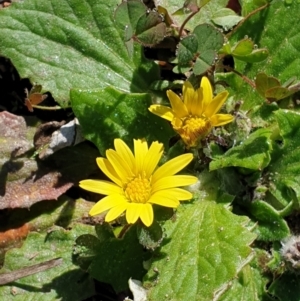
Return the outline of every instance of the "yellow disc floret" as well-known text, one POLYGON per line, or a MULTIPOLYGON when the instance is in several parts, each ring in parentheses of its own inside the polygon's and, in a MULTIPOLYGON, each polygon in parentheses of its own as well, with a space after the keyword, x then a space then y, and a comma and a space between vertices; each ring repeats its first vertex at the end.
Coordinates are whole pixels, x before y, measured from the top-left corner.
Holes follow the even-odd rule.
POLYGON ((126 198, 131 202, 138 203, 145 203, 149 200, 151 193, 151 188, 150 181, 140 175, 131 180, 126 186, 124 190, 126 198))

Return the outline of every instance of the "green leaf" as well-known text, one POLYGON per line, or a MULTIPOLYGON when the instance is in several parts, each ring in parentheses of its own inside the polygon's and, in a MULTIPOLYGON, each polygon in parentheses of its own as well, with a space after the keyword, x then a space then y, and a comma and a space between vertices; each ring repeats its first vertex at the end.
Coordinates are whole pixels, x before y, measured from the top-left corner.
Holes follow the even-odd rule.
POLYGON ((153 249, 153 250, 159 246, 163 239, 163 232, 161 227, 156 220, 157 220, 157 215, 155 214, 156 219, 150 227, 146 227, 142 225, 138 225, 137 230, 138 238, 141 245, 148 249, 153 249))
POLYGON ((267 49, 263 48, 264 49, 256 49, 254 44, 252 40, 245 38, 237 43, 236 45, 232 47, 231 52, 232 54, 235 58, 245 62, 252 63, 260 62, 266 59, 267 58, 269 53, 267 49))
POLYGON ((241 144, 230 149, 224 154, 220 156, 216 156, 209 166, 211 170, 232 166, 237 166, 253 170, 261 170, 266 167, 269 163, 271 159, 270 153, 272 149, 270 135, 271 137, 272 131, 269 129, 259 129, 253 133, 241 144))
POLYGON ((285 273, 280 277, 273 282, 270 287, 269 290, 270 293, 275 296, 280 300, 278 301, 299 301, 300 299, 300 285, 299 287, 300 276, 290 273, 285 273))
POLYGON ((224 38, 221 32, 212 26, 208 24, 202 24, 194 28, 193 33, 196 37, 198 41, 198 46, 197 50, 199 54, 195 63, 194 70, 195 75, 201 74, 208 70, 214 62, 216 58, 217 53, 222 46, 224 41, 224 38))
POLYGON ((270 76, 267 76, 265 73, 261 72, 262 73, 258 73, 255 80, 256 88, 258 92, 261 96, 265 97, 265 92, 271 88, 280 86, 280 83, 278 79, 274 77, 270 76))
POLYGON ((178 47, 178 64, 181 65, 185 65, 190 64, 192 60, 197 52, 198 48, 198 41, 197 37, 193 34, 191 34, 181 40, 178 47))
MULTIPOLYGON (((236 43, 247 36, 252 39, 254 43, 260 47, 266 48, 269 52, 268 59, 258 64, 254 64, 250 65, 237 60, 235 62, 235 68, 245 76, 253 80, 259 72, 263 72, 269 76, 275 76, 279 78, 280 82, 284 82, 294 76, 300 75, 300 65, 298 61, 299 55, 299 42, 300 24, 296 23, 292 27, 290 21, 291 20, 297 19, 298 8, 299 4, 295 0, 288 8, 284 1, 271 1, 268 7, 249 17, 236 31, 230 38, 230 43, 236 43)), ((229 86, 228 90, 235 95, 235 99, 241 99, 243 102, 242 110, 252 110, 254 106, 262 104, 263 100, 257 94, 253 92, 253 87, 249 85, 241 78, 234 74, 228 73, 218 77, 218 80, 225 80, 229 86)), ((250 11, 243 5, 243 16, 253 10, 253 1, 247 1, 252 8, 250 11)))
POLYGON ((85 233, 94 233, 94 228, 90 226, 77 224, 72 230, 65 230, 58 227, 51 232, 42 234, 34 232, 30 233, 26 240, 21 248, 12 249, 7 252, 5 258, 5 262, 1 272, 7 272, 40 263, 59 257, 63 260, 62 264, 54 268, 17 280, 13 283, 13 287, 9 286, 0 286, 0 295, 2 300, 44 300, 48 301, 61 299, 79 301, 94 295, 94 286, 93 282, 84 271, 81 270, 73 264, 71 254, 76 237, 85 233), (12 295, 12 288, 14 292, 12 295))
POLYGON ((134 139, 141 138, 146 138, 149 143, 155 140, 163 142, 167 150, 169 138, 173 135, 173 131, 166 121, 149 112, 148 108, 151 104, 150 94, 126 94, 112 88, 105 88, 107 89, 94 91, 82 90, 71 90, 71 95, 72 107, 82 126, 85 137, 93 142, 99 149, 103 155, 106 149, 113 147, 113 142, 114 138, 121 138, 131 146, 134 139))
POLYGON ((46 91, 50 91, 63 108, 69 105, 69 89, 73 88, 90 89, 102 89, 110 85, 118 87, 121 91, 132 92, 145 92, 153 80, 158 78, 158 68, 153 62, 147 61, 143 58, 141 47, 136 44, 133 58, 130 57, 124 44, 124 34, 120 34, 114 19, 114 10, 119 1, 113 0, 108 2, 93 0, 56 0, 50 1, 29 0, 16 3, 7 9, 0 11, 0 54, 10 58, 22 77, 29 77, 31 81, 41 84, 46 91))
POLYGON ((223 27, 225 31, 229 30, 230 29, 239 23, 243 18, 244 17, 239 16, 232 10, 228 8, 222 8, 214 13, 212 16, 212 20, 215 24, 223 27))
POLYGON ((262 275, 261 271, 256 267, 250 265, 246 265, 239 273, 237 278, 233 280, 232 285, 218 301, 230 301, 234 300, 253 301, 259 301, 266 300, 265 286, 267 285, 268 279, 262 275))
POLYGON ((214 202, 201 199, 196 199, 193 203, 180 206, 176 216, 176 221, 168 221, 165 225, 167 237, 168 241, 156 252, 150 269, 144 280, 147 287, 152 286, 149 291, 148 300, 150 301, 163 300, 167 299, 177 301, 187 301, 194 300, 209 301, 213 300, 215 294, 224 290, 231 280, 235 278, 238 272, 251 258, 251 249, 248 245, 254 240, 255 236, 244 227, 248 220, 246 217, 240 217, 233 214, 221 205, 218 205, 214 202), (154 285, 157 280, 159 285, 154 285))
POLYGON ((142 43, 143 45, 152 46, 156 44, 157 44, 163 40, 166 34, 166 24, 162 22, 162 19, 158 12, 153 11, 145 15, 141 16, 137 23, 136 28, 135 34, 138 41, 142 43))
POLYGON ((146 14, 147 9, 146 7, 141 1, 137 0, 128 0, 130 1, 125 1, 120 4, 117 8, 114 16, 115 22, 120 32, 124 34, 124 41, 127 41, 131 39, 135 32, 136 26, 140 17, 146 14))
POLYGON ((215 60, 218 51, 223 45, 224 38, 220 31, 208 24, 201 24, 195 28, 192 34, 182 39, 179 44, 178 53, 178 69, 182 71, 182 67, 187 67, 187 65, 191 64, 192 59, 196 56, 196 62, 195 62, 193 70, 196 75, 200 75, 209 69, 215 60))
POLYGON ((215 12, 227 6, 228 0, 220 0, 216 1, 206 0, 191 0, 185 1, 183 6, 183 1, 173 0, 159 0, 159 5, 163 6, 168 8, 169 13, 170 13, 177 24, 182 24, 184 21, 191 13, 199 8, 201 8, 199 12, 195 17, 191 18, 187 24, 186 24, 185 28, 191 32, 196 26, 200 24, 207 23, 213 24, 211 20, 213 16, 214 12, 215 12))
POLYGON ((286 222, 280 214, 270 205, 263 201, 253 201, 248 206, 249 212, 253 215, 254 219, 258 224, 255 230, 255 233, 258 234, 258 240, 267 241, 274 241, 282 239, 288 236, 290 232, 289 228, 286 222))
POLYGON ((241 40, 233 47, 232 48, 231 52, 233 55, 240 56, 244 56, 248 55, 252 52, 254 44, 253 41, 247 38, 242 40, 241 40))
MULTIPOLYGON (((268 177, 269 187, 269 191, 272 195, 277 200, 275 204, 278 209, 282 209, 292 202, 294 200, 296 208, 299 208, 300 194, 300 189, 299 185, 300 179, 300 165, 299 161, 300 155, 300 115, 294 112, 285 110, 279 110, 274 112, 278 123, 278 126, 282 140, 276 148, 272 155, 272 160, 269 166, 266 170, 266 174, 268 177)), ((270 203, 275 203, 271 196, 268 199, 270 203)))
POLYGON ((136 233, 136 227, 132 226, 126 233, 122 239, 115 238, 113 234, 109 234, 107 228, 102 229, 98 226, 98 238, 100 241, 96 250, 94 247, 94 252, 97 252, 88 269, 92 277, 102 282, 109 283, 112 285, 116 292, 119 292, 128 289, 128 282, 129 278, 141 280, 145 273, 146 272, 143 267, 143 262, 148 255, 138 241, 136 233))

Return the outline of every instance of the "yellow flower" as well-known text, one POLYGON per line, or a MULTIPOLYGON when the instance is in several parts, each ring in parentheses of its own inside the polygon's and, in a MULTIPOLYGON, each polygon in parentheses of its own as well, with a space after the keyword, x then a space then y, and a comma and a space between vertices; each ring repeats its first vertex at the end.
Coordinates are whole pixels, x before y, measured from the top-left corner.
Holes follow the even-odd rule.
POLYGON ((161 105, 152 105, 149 107, 149 111, 171 122, 174 130, 180 135, 184 142, 189 147, 194 147, 198 145, 199 141, 209 134, 213 127, 224 125, 233 121, 234 117, 229 114, 217 114, 228 97, 228 92, 224 91, 220 93, 213 98, 213 94, 211 85, 207 77, 202 77, 200 88, 195 91, 190 82, 186 81, 183 86, 183 102, 177 94, 170 90, 167 91, 167 95, 170 101, 172 108, 161 105))
POLYGON ((163 144, 154 141, 149 148, 147 142, 139 139, 134 141, 134 154, 124 142, 120 139, 114 139, 115 150, 111 149, 106 151, 106 155, 107 159, 101 157, 96 160, 99 167, 107 177, 111 179, 113 182, 102 180, 84 180, 79 183, 80 187, 87 190, 101 194, 106 195, 103 199, 96 203, 88 213, 93 216, 109 210, 104 220, 108 222, 112 221, 126 211, 126 221, 131 224, 136 222, 139 217, 146 226, 150 226, 153 221, 153 211, 152 204, 175 208, 179 206, 179 200, 190 200, 192 197, 192 193, 177 187, 191 185, 197 181, 197 177, 186 175, 174 175, 184 168, 193 158, 192 154, 184 154, 177 157, 157 168, 157 165, 163 153, 163 144))

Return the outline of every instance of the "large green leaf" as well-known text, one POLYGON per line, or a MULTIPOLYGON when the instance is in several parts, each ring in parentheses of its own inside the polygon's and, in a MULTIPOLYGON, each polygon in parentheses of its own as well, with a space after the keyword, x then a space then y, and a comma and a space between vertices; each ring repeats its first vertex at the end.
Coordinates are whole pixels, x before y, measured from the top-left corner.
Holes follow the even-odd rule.
POLYGON ((126 94, 112 88, 107 88, 104 90, 93 91, 83 90, 71 90, 71 98, 73 109, 81 124, 86 138, 90 140, 96 144, 103 155, 106 149, 113 146, 113 138, 121 138, 131 146, 133 142, 133 138, 146 138, 148 142, 155 140, 163 142, 167 148, 169 138, 173 135, 173 131, 166 121, 149 112, 148 108, 151 104, 151 99, 149 94, 126 94))
POLYGON ((42 84, 45 91, 49 90, 57 101, 63 106, 67 106, 69 98, 69 89, 73 87, 82 88, 104 88, 110 85, 115 86, 124 91, 131 92, 145 92, 153 79, 157 79, 158 71, 154 63, 148 63, 142 58, 141 47, 136 45, 133 58, 130 57, 125 46, 123 36, 118 30, 114 21, 114 10, 120 1, 114 0, 107 1, 89 0, 56 0, 50 1, 28 0, 23 2, 15 3, 10 8, 0 11, 0 54, 10 58, 22 77, 29 77, 31 81, 42 84))
POLYGON ((165 225, 167 237, 160 248, 154 256, 151 268, 146 276, 144 285, 150 288, 148 299, 151 301, 162 300, 185 301, 195 300, 210 301, 214 299, 214 296, 221 294, 226 288, 230 281, 235 278, 244 265, 251 259, 251 249, 248 245, 255 239, 255 234, 251 233, 245 226, 248 222, 247 218, 234 215, 223 206, 211 201, 206 201, 201 199, 197 199, 192 203, 181 206, 176 215, 176 221, 168 221, 165 225))
POLYGON ((42 233, 33 232, 29 235, 22 248, 12 249, 8 251, 5 257, 5 262, 1 272, 8 272, 50 260, 58 257, 62 257, 62 264, 51 269, 14 281, 13 285, 0 286, 0 295, 2 300, 12 301, 19 300, 70 300, 79 301, 94 295, 94 285, 92 280, 88 278, 86 273, 73 264, 71 254, 76 237, 85 233, 93 233, 94 228, 90 226, 77 224, 72 230, 65 230, 61 228, 57 228, 48 233, 42 233))
POLYGON ((268 176, 269 188, 269 192, 274 196, 268 199, 271 203, 274 202, 273 198, 277 199, 277 207, 281 209, 286 206, 292 201, 296 202, 294 207, 299 208, 300 194, 300 187, 299 189, 300 178, 300 115, 294 112, 285 110, 277 110, 275 114, 278 124, 281 136, 283 140, 277 148, 272 157, 270 165, 266 171, 266 175, 268 176))
POLYGON ((255 301, 272 300, 267 298, 267 295, 265 291, 265 287, 267 283, 268 279, 262 275, 260 270, 256 266, 246 265, 241 271, 236 279, 233 280, 232 285, 228 290, 218 301, 231 301, 235 300, 250 301, 255 301))

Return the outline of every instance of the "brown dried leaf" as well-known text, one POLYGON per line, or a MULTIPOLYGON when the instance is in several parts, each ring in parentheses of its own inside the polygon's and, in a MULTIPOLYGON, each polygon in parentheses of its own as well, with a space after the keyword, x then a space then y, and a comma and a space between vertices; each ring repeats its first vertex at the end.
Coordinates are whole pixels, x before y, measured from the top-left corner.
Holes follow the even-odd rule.
POLYGON ((75 147, 71 147, 64 149, 49 157, 49 159, 42 162, 29 157, 33 153, 34 149, 32 143, 34 133, 31 128, 26 126, 26 123, 23 117, 13 115, 7 112, 1 112, 0 118, 0 209, 11 208, 28 208, 35 203, 44 200, 51 200, 56 199, 78 181, 85 178, 92 172, 97 169, 95 159, 98 154, 97 150, 83 143, 75 147))

